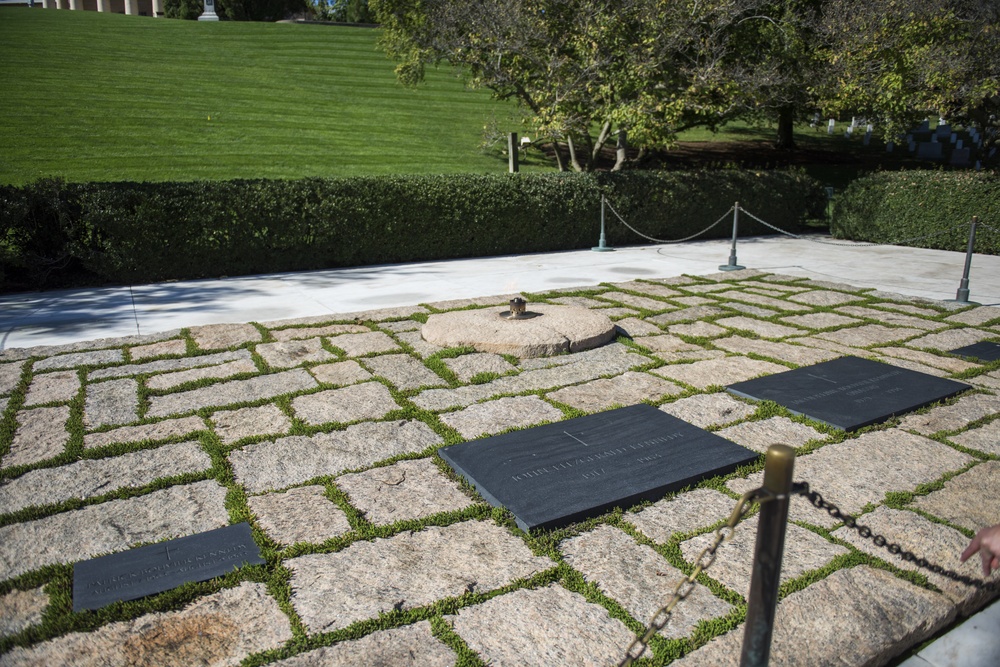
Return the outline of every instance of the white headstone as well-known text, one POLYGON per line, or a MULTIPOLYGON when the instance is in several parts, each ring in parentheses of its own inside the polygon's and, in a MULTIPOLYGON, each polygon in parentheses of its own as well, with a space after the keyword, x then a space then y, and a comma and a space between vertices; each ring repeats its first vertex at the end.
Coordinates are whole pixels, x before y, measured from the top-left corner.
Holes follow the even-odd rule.
POLYGON ((894 148, 894 142, 890 141, 889 140, 886 144, 886 152, 889 153, 893 152, 894 148))
POLYGON ((866 132, 870 134, 871 133, 873 132, 873 125, 869 123, 869 124, 866 125, 866 132))
POLYGON ((834 133, 835 128, 835 124, 836 124, 834 119, 829 119, 828 124, 828 134, 831 135, 834 133))
POLYGON ((957 133, 952 132, 950 136, 950 142, 951 144, 955 144, 957 140, 957 133))
POLYGON ((963 147, 963 141, 962 139, 958 139, 954 142, 955 144, 955 148, 958 149, 962 149, 963 147))
POLYGON ((933 134, 931 137, 930 141, 933 143, 938 143, 938 136, 937 134, 933 134))
POLYGON ((214 0, 204 0, 204 11, 198 18, 199 21, 219 21, 218 15, 216 14, 214 0))
POLYGON ((865 146, 869 146, 871 138, 872 135, 870 131, 866 132, 863 138, 863 145, 865 146))
POLYGON ((912 140, 911 139, 908 143, 908 149, 911 153, 915 151, 916 149, 916 142, 912 140))

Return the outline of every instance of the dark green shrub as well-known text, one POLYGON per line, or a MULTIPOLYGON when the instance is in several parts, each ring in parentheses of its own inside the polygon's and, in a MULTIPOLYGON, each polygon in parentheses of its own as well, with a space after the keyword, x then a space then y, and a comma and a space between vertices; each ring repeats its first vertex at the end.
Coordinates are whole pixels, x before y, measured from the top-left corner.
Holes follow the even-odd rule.
POLYGON ((854 181, 841 195, 835 207, 831 230, 837 237, 880 243, 892 243, 917 237, 933 236, 901 244, 916 247, 963 251, 967 249, 969 222, 976 215, 983 224, 977 234, 975 251, 984 254, 1000 254, 1000 179, 996 172, 941 171, 921 170, 901 172, 880 172, 854 181))
MULTIPOLYGON (((629 172, 618 174, 531 174, 400 176, 325 179, 142 183, 85 183, 58 187, 60 205, 46 208, 71 213, 60 237, 50 240, 52 249, 68 249, 98 280, 130 283, 520 253, 588 248, 598 241, 602 193, 630 224, 645 234, 662 239, 678 239, 696 233, 717 220, 738 199, 747 210, 791 232, 822 209, 823 196, 817 183, 796 172, 719 171, 629 172)), ((53 185, 40 182, 22 188, 1 188, 4 219, 25 219, 25 199, 51 201, 53 185)), ((616 245, 645 243, 608 213, 607 240, 616 245)), ((727 220, 702 238, 727 238, 732 229, 727 220)), ((770 231, 744 218, 740 235, 770 231)), ((12 257, 24 259, 26 244, 10 244, 12 257)), ((20 224, 0 226, 1 232, 25 228, 20 224)))

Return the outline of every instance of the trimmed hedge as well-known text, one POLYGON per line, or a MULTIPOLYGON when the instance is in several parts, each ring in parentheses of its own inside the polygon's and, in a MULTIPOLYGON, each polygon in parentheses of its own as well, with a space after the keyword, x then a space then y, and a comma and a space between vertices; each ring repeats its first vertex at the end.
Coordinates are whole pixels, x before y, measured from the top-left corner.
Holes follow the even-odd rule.
MULTIPOLYGON (((682 172, 629 172, 618 174, 535 174, 402 176, 324 179, 197 182, 64 184, 45 180, 23 187, 0 187, 0 270, 14 287, 39 286, 46 277, 33 269, 39 257, 58 262, 68 258, 93 275, 88 281, 132 283, 493 255, 588 248, 598 241, 601 197, 604 193, 623 217, 643 233, 667 240, 691 235, 717 220, 734 201, 771 223, 795 232, 807 218, 821 215, 824 199, 820 185, 800 172, 704 171, 682 172)), ((620 245, 645 242, 608 215, 608 242, 620 245)), ((703 238, 727 237, 732 227, 722 223, 703 238)), ((741 222, 741 235, 771 231, 741 222)))
POLYGON ((861 241, 890 243, 943 231, 940 235, 904 243, 909 246, 966 252, 968 243, 969 223, 974 215, 984 224, 978 228, 975 249, 978 253, 995 255, 1000 253, 1000 176, 995 172, 949 171, 921 170, 901 172, 881 172, 853 181, 840 196, 835 206, 831 228, 834 236, 861 241))

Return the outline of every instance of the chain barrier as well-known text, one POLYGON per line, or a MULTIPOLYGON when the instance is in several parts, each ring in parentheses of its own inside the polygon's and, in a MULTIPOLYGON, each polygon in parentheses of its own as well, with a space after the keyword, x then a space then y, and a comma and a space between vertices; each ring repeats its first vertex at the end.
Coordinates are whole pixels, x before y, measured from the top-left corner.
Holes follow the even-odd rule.
MULTIPOLYGON (((751 504, 762 504, 769 501, 788 498, 761 487, 744 494, 736 504, 727 523, 716 530, 713 541, 698 555, 692 573, 678 583, 666 603, 655 612, 642 635, 636 637, 626 650, 625 656, 617 667, 627 667, 642 655, 652 638, 667 625, 675 607, 693 591, 697 577, 714 563, 717 550, 722 542, 730 540, 735 533, 735 529, 748 512, 751 504)), ((980 590, 993 589, 997 582, 988 582, 955 572, 933 563, 906 550, 857 521, 856 517, 841 511, 838 506, 825 500, 820 493, 811 490, 808 482, 797 482, 792 485, 790 495, 801 495, 817 508, 824 510, 834 518, 855 531, 864 539, 869 539, 877 546, 917 567, 980 590)))
POLYGON ((638 235, 644 238, 658 243, 669 244, 684 242, 698 237, 708 232, 722 222, 729 214, 734 209, 731 207, 714 223, 696 234, 681 239, 671 240, 664 240, 655 238, 644 234, 633 227, 627 222, 622 217, 605 198, 605 203, 623 225, 638 235))
POLYGON ((668 601, 655 612, 642 635, 637 637, 626 650, 625 655, 618 667, 627 667, 643 653, 652 637, 666 626, 676 605, 683 600, 693 591, 697 577, 714 563, 716 551, 723 541, 729 541, 735 533, 735 529, 749 510, 751 503, 763 502, 772 499, 764 488, 758 488, 743 495, 734 508, 727 523, 716 530, 713 541, 697 557, 693 571, 676 585, 668 601))
POLYGON ((842 512, 838 506, 827 501, 817 491, 811 491, 808 482, 793 483, 791 494, 804 496, 809 502, 817 508, 825 511, 834 518, 842 522, 845 526, 854 530, 864 539, 869 539, 877 546, 885 549, 891 554, 899 556, 903 561, 911 563, 920 568, 945 577, 951 580, 982 590, 993 588, 992 584, 946 569, 939 565, 931 563, 925 558, 919 557, 909 551, 904 550, 899 544, 891 542, 885 537, 872 531, 868 526, 858 523, 856 517, 842 512))
POLYGON ((880 243, 859 243, 855 242, 847 243, 837 242, 811 238, 801 235, 795 234, 779 228, 763 220, 745 209, 741 208, 741 211, 758 222, 775 231, 790 237, 824 245, 828 245, 846 247, 873 247, 904 244, 935 237, 951 232, 958 228, 970 224, 965 222, 956 224, 946 229, 920 236, 880 243))

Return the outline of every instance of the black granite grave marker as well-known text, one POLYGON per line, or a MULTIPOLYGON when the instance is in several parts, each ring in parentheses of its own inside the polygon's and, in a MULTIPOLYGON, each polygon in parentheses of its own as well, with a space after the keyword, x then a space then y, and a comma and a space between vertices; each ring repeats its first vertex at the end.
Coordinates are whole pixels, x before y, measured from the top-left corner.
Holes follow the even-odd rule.
POLYGON ((771 400, 794 412, 846 431, 852 431, 928 405, 972 388, 967 384, 861 358, 846 356, 818 364, 739 383, 726 387, 730 393, 756 400, 771 400))
POLYGON ((74 566, 73 594, 73 611, 98 609, 114 602, 131 600, 165 591, 187 582, 200 582, 225 574, 244 564, 260 564, 265 563, 254 540, 248 523, 240 523, 218 529, 80 562, 74 566))
POLYGON ((595 516, 618 506, 625 508, 643 500, 655 500, 669 492, 753 462, 758 454, 645 404, 619 409, 439 449, 440 456, 479 491, 492 505, 510 509, 522 530, 554 528, 595 516))
POLYGON ((974 344, 970 345, 950 351, 951 354, 968 357, 974 357, 984 361, 993 361, 1000 360, 1000 344, 993 342, 979 342, 974 344))

